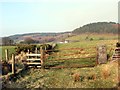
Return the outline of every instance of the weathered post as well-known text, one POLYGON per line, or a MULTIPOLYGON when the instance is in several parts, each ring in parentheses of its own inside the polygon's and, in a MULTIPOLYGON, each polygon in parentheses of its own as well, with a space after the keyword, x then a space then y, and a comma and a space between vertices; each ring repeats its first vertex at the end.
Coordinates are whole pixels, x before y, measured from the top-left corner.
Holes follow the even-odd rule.
POLYGON ((8 56, 8 49, 5 49, 5 53, 6 61, 10 60, 9 59, 8 56))
MULTIPOLYGON (((39 53, 37 51, 37 46, 35 49, 35 54, 39 53)), ((37 59, 37 56, 36 57, 37 59)))
POLYGON ((12 54, 12 74, 15 74, 15 56, 16 55, 12 54))
POLYGON ((35 53, 37 54, 37 46, 35 49, 35 53))
POLYGON ((107 50, 106 45, 99 45, 97 49, 97 62, 98 64, 102 64, 107 63, 107 50))
POLYGON ((40 57, 41 61, 41 68, 44 68, 44 50, 41 46, 40 48, 40 52, 41 56, 40 55, 41 59, 40 57))
MULTIPOLYGON (((30 52, 30 50, 28 48, 28 55, 30 52)), ((29 55, 28 57, 29 60, 29 55)))

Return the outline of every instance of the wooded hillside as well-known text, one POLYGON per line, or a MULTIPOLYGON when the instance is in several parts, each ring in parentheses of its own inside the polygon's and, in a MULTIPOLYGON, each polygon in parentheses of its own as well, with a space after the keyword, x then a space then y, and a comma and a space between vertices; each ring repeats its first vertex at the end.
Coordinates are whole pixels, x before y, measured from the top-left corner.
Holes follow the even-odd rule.
POLYGON ((87 33, 87 32, 90 33, 118 33, 117 23, 113 22, 99 22, 95 23, 91 23, 78 28, 73 31, 72 33, 76 34, 87 33))

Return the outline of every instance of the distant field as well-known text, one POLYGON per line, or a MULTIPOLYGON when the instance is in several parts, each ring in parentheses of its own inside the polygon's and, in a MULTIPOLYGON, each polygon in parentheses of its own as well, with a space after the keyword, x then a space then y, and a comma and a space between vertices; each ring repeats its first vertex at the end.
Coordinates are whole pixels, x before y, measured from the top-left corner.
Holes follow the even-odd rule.
POLYGON ((93 39, 94 40, 117 40, 118 39, 118 35, 116 34, 83 34, 79 35, 76 35, 68 38, 65 40, 74 40, 81 41, 93 39))
POLYGON ((15 53, 15 47, 17 46, 0 46, 0 56, 1 54, 0 59, 5 60, 5 49, 8 49, 9 55, 9 60, 11 57, 12 53, 15 53))

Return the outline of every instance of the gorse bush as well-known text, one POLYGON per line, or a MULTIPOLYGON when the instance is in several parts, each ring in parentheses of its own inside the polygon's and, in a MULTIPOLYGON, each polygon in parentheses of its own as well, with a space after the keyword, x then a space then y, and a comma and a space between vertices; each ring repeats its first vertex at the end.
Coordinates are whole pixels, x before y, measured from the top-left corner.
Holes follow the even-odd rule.
POLYGON ((120 47, 120 42, 117 42, 116 45, 116 47, 120 47))
POLYGON ((16 53, 17 54, 21 53, 21 51, 26 52, 28 52, 29 49, 30 52, 34 52, 36 47, 36 45, 32 45, 24 44, 21 44, 17 45, 16 49, 15 47, 16 53))
MULTIPOLYGON (((21 51, 26 52, 28 52, 29 49, 29 52, 35 53, 36 47, 38 51, 39 49, 40 51, 40 47, 42 47, 42 49, 47 50, 52 50, 52 48, 53 50, 52 45, 48 44, 37 45, 39 46, 35 45, 24 44, 21 44, 17 45, 16 49, 15 47, 16 53, 17 54, 21 53, 21 51)), ((50 52, 51 51, 47 51, 46 53, 50 52)))

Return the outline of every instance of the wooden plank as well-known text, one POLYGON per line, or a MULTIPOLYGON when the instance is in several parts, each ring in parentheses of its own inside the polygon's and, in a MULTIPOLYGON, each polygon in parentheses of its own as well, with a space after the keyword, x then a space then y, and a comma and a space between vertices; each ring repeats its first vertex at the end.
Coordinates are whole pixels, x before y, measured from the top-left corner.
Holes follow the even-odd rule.
MULTIPOLYGON (((42 66, 37 66, 37 68, 40 68, 42 66)), ((33 66, 27 66, 30 67, 35 67, 33 66)))
POLYGON ((73 65, 69 66, 60 66, 50 67, 51 69, 55 69, 68 68, 80 68, 91 67, 89 68, 94 67, 97 65, 80 65, 82 66, 78 65, 73 66, 75 65, 71 66, 73 65))
POLYGON ((34 61, 39 60, 40 62, 40 58, 38 59, 39 58, 35 59, 37 58, 33 58, 31 59, 27 59, 27 61, 34 61))
POLYGON ((120 56, 114 56, 111 58, 120 58, 120 56))
POLYGON ((27 56, 41 56, 41 54, 27 54, 27 56))
POLYGON ((120 49, 120 48, 116 48, 115 51, 119 51, 120 49))
POLYGON ((30 64, 37 65, 35 64, 40 65, 42 64, 40 62, 36 63, 38 62, 30 62, 25 64, 32 65, 30 64))

